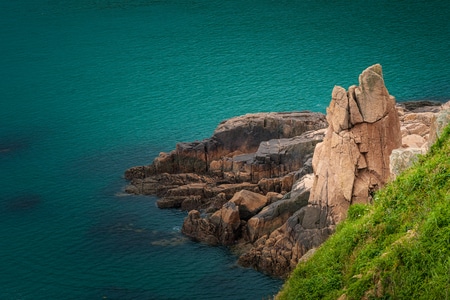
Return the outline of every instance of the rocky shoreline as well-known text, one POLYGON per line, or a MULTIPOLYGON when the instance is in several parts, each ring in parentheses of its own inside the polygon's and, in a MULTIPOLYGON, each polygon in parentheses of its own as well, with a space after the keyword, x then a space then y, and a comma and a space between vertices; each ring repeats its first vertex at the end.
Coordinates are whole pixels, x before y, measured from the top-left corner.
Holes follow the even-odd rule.
POLYGON ((418 153, 424 153, 450 118, 450 102, 419 101, 397 104, 394 97, 389 94, 385 86, 380 65, 374 65, 363 71, 359 78, 359 86, 352 86, 347 90, 338 86, 333 89, 331 102, 326 115, 307 111, 284 113, 265 113, 249 114, 227 120, 219 124, 212 137, 201 141, 177 144, 176 149, 168 153, 162 153, 149 165, 130 168, 125 173, 125 178, 131 182, 126 188, 127 193, 133 194, 156 195, 160 198, 157 202, 158 208, 180 208, 189 212, 181 231, 194 240, 212 245, 226 245, 237 253, 239 264, 279 277, 286 277, 301 259, 306 259, 334 230, 336 225, 345 218, 349 206, 354 203, 370 203, 374 192, 385 184, 413 162, 418 153))

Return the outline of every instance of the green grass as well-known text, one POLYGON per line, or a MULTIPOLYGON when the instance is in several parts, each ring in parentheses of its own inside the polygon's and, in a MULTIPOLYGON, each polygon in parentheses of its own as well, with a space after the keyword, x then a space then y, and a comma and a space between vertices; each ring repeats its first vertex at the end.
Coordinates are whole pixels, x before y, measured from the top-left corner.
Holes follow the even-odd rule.
POLYGON ((427 155, 420 157, 417 163, 376 194, 373 205, 354 205, 350 207, 347 220, 341 223, 334 234, 320 247, 311 259, 298 265, 277 296, 277 299, 336 299, 345 294, 342 299, 450 299, 450 126, 447 126, 439 140, 433 146, 427 155))

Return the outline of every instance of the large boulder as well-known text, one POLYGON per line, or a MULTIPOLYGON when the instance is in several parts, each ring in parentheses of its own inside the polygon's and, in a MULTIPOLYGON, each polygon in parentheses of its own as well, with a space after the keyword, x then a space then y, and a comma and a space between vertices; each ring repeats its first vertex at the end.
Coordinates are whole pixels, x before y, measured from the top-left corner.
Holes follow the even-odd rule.
POLYGON ((208 219, 202 218, 201 213, 197 210, 190 210, 188 215, 184 221, 182 228, 182 232, 187 236, 194 240, 206 243, 214 246, 219 244, 219 241, 215 234, 216 228, 208 219))
POLYGON ((241 236, 241 222, 239 212, 239 207, 234 203, 228 200, 222 207, 222 208, 207 218, 202 218, 200 212, 196 210, 191 210, 188 215, 188 216, 184 221, 182 228, 182 232, 189 237, 197 241, 204 242, 213 245, 233 245, 241 236))
POLYGON ((230 201, 239 207, 239 214, 241 219, 247 220, 255 215, 266 205, 268 201, 267 197, 260 194, 245 190, 240 190, 242 191, 237 192, 230 201))
POLYGON ((401 148, 393 150, 390 156, 390 170, 392 179, 394 179, 405 170, 412 166, 418 160, 418 156, 425 153, 424 149, 418 148, 409 147, 407 148, 401 148))
POLYGON ((216 230, 215 234, 222 245, 231 245, 235 243, 240 237, 240 227, 241 223, 239 211, 239 207, 233 202, 229 201, 223 205, 223 207, 212 215, 209 220, 211 224, 215 225, 216 230))

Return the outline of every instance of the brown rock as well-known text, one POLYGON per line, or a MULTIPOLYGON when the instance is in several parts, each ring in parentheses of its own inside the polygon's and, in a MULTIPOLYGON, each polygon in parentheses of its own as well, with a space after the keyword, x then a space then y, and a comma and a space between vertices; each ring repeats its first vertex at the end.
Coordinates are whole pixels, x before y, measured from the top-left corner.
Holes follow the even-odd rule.
MULTIPOLYGON (((360 85, 350 87, 348 92, 339 87, 334 87, 330 105, 327 109, 327 118, 329 125, 323 141, 316 146, 312 162, 314 173, 314 183, 311 189, 308 204, 305 204, 288 218, 284 224, 272 232, 263 230, 264 226, 262 215, 268 211, 266 207, 257 215, 249 220, 247 225, 250 241, 256 240, 253 247, 239 258, 240 263, 277 276, 286 276, 296 265, 299 259, 311 249, 318 247, 335 230, 335 225, 346 217, 348 207, 353 203, 369 203, 372 192, 384 185, 389 177, 389 156, 393 149, 398 148, 401 144, 400 124, 394 98, 390 96, 384 84, 380 65, 374 65, 363 72, 359 78, 360 85)), ((283 199, 271 205, 283 203, 283 199)))
MULTIPOLYGON (((159 193, 161 197, 157 202, 157 206, 160 208, 181 208, 182 210, 203 209, 211 210, 215 211, 221 207, 226 201, 232 198, 235 193, 244 190, 256 192, 260 192, 257 184, 246 183, 226 184, 217 185, 210 183, 191 183, 178 186, 171 185, 163 186, 169 190, 162 191, 163 187, 158 185, 158 182, 152 182, 161 189, 159 193)), ((175 178, 184 174, 174 174, 175 178)), ((150 177, 144 180, 149 180, 150 177)), ((176 182, 172 182, 174 185, 176 182)))
POLYGON ((303 111, 305 112, 275 113, 265 113, 249 114, 229 119, 219 124, 212 137, 201 141, 186 143, 180 143, 176 145, 176 149, 168 153, 161 153, 154 161, 152 165, 144 167, 135 167, 131 168, 125 172, 125 177, 129 180, 137 178, 144 178, 153 175, 163 173, 192 173, 203 174, 211 172, 215 173, 225 166, 223 162, 217 162, 223 157, 232 157, 238 154, 242 154, 255 152, 258 148, 261 142, 273 139, 293 138, 302 134, 308 131, 313 131, 327 126, 324 114, 303 111))
POLYGON ((359 77, 359 87, 355 87, 355 99, 360 112, 363 118, 364 122, 373 123, 384 117, 389 112, 390 112, 395 105, 395 99, 389 95, 384 83, 381 65, 377 64, 368 68, 361 73, 359 77))
MULTIPOLYGON (((402 123, 402 148, 394 149, 390 156, 390 166, 391 178, 393 179, 405 170, 410 167, 418 160, 418 156, 427 152, 429 147, 435 142, 440 132, 450 121, 450 101, 440 106, 434 106, 428 105, 424 107, 419 107, 417 103, 423 102, 413 102, 414 113, 408 111, 401 117, 402 123)), ((410 103, 406 103, 402 105, 408 107, 410 103)))
POLYGON ((309 192, 312 185, 313 179, 313 175, 306 175, 296 183, 294 189, 282 199, 265 207, 263 210, 253 217, 248 220, 247 225, 248 239, 252 242, 265 235, 269 234, 284 223, 293 214, 302 207, 307 205, 309 196, 309 192))
POLYGON ((255 215, 267 204, 268 200, 266 196, 249 191, 245 190, 240 190, 242 191, 237 192, 230 201, 235 204, 239 207, 239 214, 241 219, 247 220, 255 215))
POLYGON ((206 219, 202 218, 200 212, 196 210, 191 210, 188 215, 183 224, 182 231, 184 234, 193 239, 199 241, 204 242, 211 245, 218 245, 219 241, 215 235, 216 227, 206 219))
POLYGON ((257 240, 249 251, 240 256, 238 262, 245 267, 252 267, 265 273, 280 277, 286 277, 296 266, 300 258, 311 249, 318 247, 331 234, 332 229, 328 227, 320 229, 319 219, 319 215, 323 214, 320 209, 308 206, 301 209, 288 219, 282 226, 275 230, 269 235, 263 236, 257 240), (303 224, 309 228, 304 228, 303 224))
POLYGON ((411 134, 402 138, 402 147, 407 147, 420 148, 426 143, 426 139, 423 137, 417 134, 411 134))
POLYGON ((241 222, 239 214, 239 208, 234 203, 229 201, 223 205, 223 207, 208 218, 202 218, 200 214, 197 210, 191 210, 188 215, 183 224, 182 231, 184 234, 198 241, 214 245, 232 245, 240 238, 241 234, 240 226, 241 222))
POLYGON ((441 110, 432 120, 431 128, 430 129, 430 133, 429 144, 432 145, 438 138, 441 134, 443 130, 450 122, 450 101, 446 102, 448 103, 443 104, 441 110))
MULTIPOLYGON (((325 218, 335 224, 344 219, 350 203, 363 201, 365 195, 370 195, 373 191, 386 183, 389 177, 389 156, 392 150, 401 146, 400 126, 394 98, 390 96, 384 84, 380 65, 374 65, 363 72, 359 77, 360 87, 350 87, 349 91, 350 97, 346 96, 345 89, 334 87, 330 106, 327 110, 327 116, 330 126, 323 142, 316 147, 313 159, 313 167, 315 174, 315 182, 311 191, 310 202, 328 209, 329 213, 325 218), (352 98, 357 104, 350 107, 348 98, 352 98), (350 94, 354 90, 354 95, 350 94)), ((371 200, 366 198, 366 202, 371 200)))
POLYGON ((241 154, 230 157, 223 157, 210 163, 212 173, 221 175, 229 181, 241 182, 246 181, 259 184, 261 189, 265 192, 272 191, 279 192, 277 193, 290 191, 293 181, 288 177, 283 178, 282 180, 278 179, 287 176, 293 177, 291 173, 303 168, 314 151, 315 145, 322 141, 325 133, 324 128, 319 130, 306 132, 299 136, 287 139, 272 139, 267 141, 261 142, 256 153, 245 154, 241 154), (270 179, 276 179, 278 182, 263 182, 270 179))
POLYGON ((283 195, 279 193, 273 192, 269 192, 266 194, 267 200, 267 205, 269 205, 278 201, 282 199, 283 197, 283 195))

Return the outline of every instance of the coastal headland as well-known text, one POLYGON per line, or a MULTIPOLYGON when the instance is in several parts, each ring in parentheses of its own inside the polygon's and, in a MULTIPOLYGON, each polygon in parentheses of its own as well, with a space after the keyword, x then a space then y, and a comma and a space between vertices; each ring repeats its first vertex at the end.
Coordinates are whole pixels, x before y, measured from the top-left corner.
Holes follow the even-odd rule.
POLYGON ((133 167, 125 171, 125 178, 131 183, 125 188, 128 194, 158 195, 157 205, 161 208, 179 208, 189 212, 183 224, 182 232, 194 240, 212 245, 229 246, 237 255, 239 264, 279 277, 286 277, 300 261, 308 258, 336 229, 336 225, 346 218, 350 205, 372 203, 374 193, 412 164, 419 154, 426 153, 450 119, 450 102, 420 101, 397 103, 385 86, 381 65, 376 64, 363 71, 359 77, 359 85, 347 88, 333 87, 331 99, 326 115, 309 111, 247 114, 221 122, 210 138, 201 141, 178 143, 172 152, 159 154, 150 165, 133 167))

